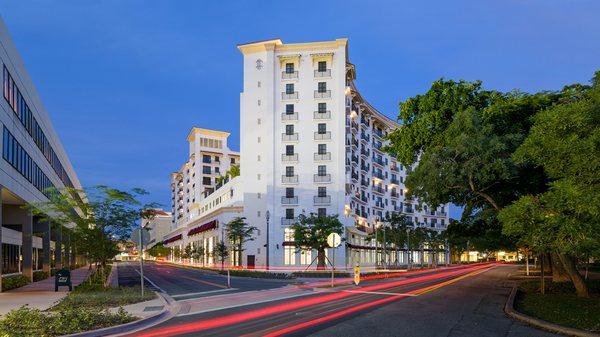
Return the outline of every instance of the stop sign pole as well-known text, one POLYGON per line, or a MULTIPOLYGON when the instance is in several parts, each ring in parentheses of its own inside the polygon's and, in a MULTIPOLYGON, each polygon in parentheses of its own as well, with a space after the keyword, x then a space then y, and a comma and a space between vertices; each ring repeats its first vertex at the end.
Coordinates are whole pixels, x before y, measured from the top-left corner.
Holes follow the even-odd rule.
POLYGON ((340 245, 341 241, 341 238, 339 234, 335 233, 331 233, 327 238, 327 242, 330 247, 333 248, 332 263, 331 261, 332 266, 331 277, 331 287, 334 287, 334 281, 335 261, 335 254, 336 248, 340 245))

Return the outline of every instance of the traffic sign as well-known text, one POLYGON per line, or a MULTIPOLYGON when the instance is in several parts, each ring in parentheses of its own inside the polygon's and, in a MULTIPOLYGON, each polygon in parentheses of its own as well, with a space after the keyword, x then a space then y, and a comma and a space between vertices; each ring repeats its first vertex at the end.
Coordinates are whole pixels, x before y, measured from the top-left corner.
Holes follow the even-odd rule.
POLYGON ((359 265, 356 265, 354 268, 354 283, 355 285, 359 285, 360 281, 360 269, 359 265))
POLYGON ((334 248, 338 247, 341 243, 341 238, 339 234, 335 233, 331 233, 327 238, 327 242, 329 246, 329 247, 334 248))

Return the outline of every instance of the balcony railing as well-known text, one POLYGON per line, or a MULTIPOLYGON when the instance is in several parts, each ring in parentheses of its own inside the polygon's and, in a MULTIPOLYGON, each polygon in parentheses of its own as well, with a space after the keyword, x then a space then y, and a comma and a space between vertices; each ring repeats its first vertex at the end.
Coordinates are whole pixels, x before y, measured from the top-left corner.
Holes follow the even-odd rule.
POLYGON ((361 179, 361 185, 365 187, 368 187, 369 185, 369 181, 364 179, 361 179))
POLYGON ((298 154, 296 153, 294 154, 282 154, 282 161, 289 162, 298 161, 298 154))
POLYGON ((285 112, 287 113, 282 113, 281 119, 284 121, 298 120, 298 113, 296 112, 289 113, 285 112))
POLYGON ((331 182, 331 174, 314 174, 314 182, 319 183, 327 182, 331 182))
POLYGON ((330 119, 331 117, 331 112, 330 110, 326 110, 324 111, 314 111, 314 119, 330 119))
POLYGON ((331 69, 326 69, 324 70, 314 70, 314 77, 331 77, 331 69))
POLYGON ((327 90, 323 91, 315 90, 314 93, 314 98, 320 99, 323 98, 330 98, 331 96, 331 90, 327 90))
POLYGON ((384 165, 384 163, 382 159, 382 158, 377 157, 373 157, 372 160, 373 162, 378 164, 382 166, 384 165))
POLYGON ((293 205, 298 204, 298 196, 289 197, 283 196, 281 198, 281 203, 284 205, 293 205))
POLYGON ((292 175, 290 176, 286 175, 282 175, 282 183, 298 183, 298 175, 292 175))
POLYGON ((331 196, 314 196, 314 204, 330 204, 331 202, 331 196))
POLYGON ((384 136, 383 132, 376 129, 373 132, 373 134, 379 138, 383 138, 384 136))
POLYGON ((285 217, 282 217, 281 220, 281 225, 285 226, 289 226, 294 224, 298 222, 298 218, 297 217, 289 218, 285 217))
POLYGON ((351 174, 351 178, 354 180, 358 180, 359 178, 359 176, 357 172, 352 172, 351 174))
POLYGON ((327 153, 314 153, 314 160, 317 161, 327 160, 331 160, 331 153, 329 152, 325 152, 327 153))
POLYGON ((390 168, 392 171, 399 172, 399 167, 396 165, 392 165, 390 168))
POLYGON ((351 161, 357 163, 358 165, 359 161, 358 156, 354 155, 351 155, 351 161))
POLYGON ((298 141, 298 133, 289 134, 283 133, 282 134, 282 141, 298 141))
POLYGON ((368 157, 370 154, 370 150, 367 150, 363 147, 361 150, 361 155, 368 157))
POLYGON ((363 133, 361 133, 361 140, 368 142, 369 142, 370 138, 371 137, 363 133))
POLYGON ((414 213, 414 210, 411 208, 407 208, 409 207, 405 208, 404 213, 410 214, 414 213))
POLYGON ((289 72, 285 71, 283 72, 282 73, 282 79, 294 79, 298 78, 298 71, 289 72))
POLYGON ((361 123, 366 126, 369 126, 369 121, 363 118, 361 118, 361 123))
POLYGON ((379 193, 384 195, 385 191, 382 187, 378 186, 372 186, 373 193, 374 192, 379 193))
POLYGON ((379 179, 382 179, 383 181, 384 177, 384 176, 382 172, 374 171, 373 172, 373 177, 375 177, 379 179))
POLYGON ((287 100, 298 99, 298 92, 289 93, 283 92, 282 93, 282 100, 287 100))
POLYGON ((392 178, 390 182, 392 184, 399 185, 399 182, 397 178, 392 178))
POLYGON ((447 216, 447 213, 442 211, 436 211, 435 214, 437 216, 447 216))
POLYGON ((330 140, 331 138, 331 132, 329 131, 327 131, 323 133, 315 132, 314 133, 314 140, 330 140))
POLYGON ((358 130, 358 124, 356 122, 352 121, 351 124, 351 128, 356 129, 354 130, 358 130))
POLYGON ((391 192, 391 197, 395 198, 399 198, 399 194, 396 192, 391 192))

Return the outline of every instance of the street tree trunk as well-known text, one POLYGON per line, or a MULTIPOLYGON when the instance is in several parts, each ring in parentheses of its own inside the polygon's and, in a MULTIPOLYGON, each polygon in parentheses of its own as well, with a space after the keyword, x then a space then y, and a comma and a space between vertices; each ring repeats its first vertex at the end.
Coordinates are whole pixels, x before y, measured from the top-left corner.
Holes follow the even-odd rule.
POLYGON ((322 270, 326 269, 325 250, 324 248, 318 248, 317 253, 318 253, 317 260, 317 270, 322 270))
POLYGON ((565 270, 568 274, 576 289, 577 297, 590 298, 588 287, 579 273, 576 268, 576 266, 572 257, 562 254, 557 254, 559 258, 562 263, 565 270))
POLYGON ((566 271, 557 253, 551 253, 550 256, 551 256, 552 272, 552 281, 555 282, 567 282, 571 280, 569 275, 566 271))
POLYGON ((240 244, 238 246, 238 266, 241 267, 242 267, 242 244, 240 241, 240 244))

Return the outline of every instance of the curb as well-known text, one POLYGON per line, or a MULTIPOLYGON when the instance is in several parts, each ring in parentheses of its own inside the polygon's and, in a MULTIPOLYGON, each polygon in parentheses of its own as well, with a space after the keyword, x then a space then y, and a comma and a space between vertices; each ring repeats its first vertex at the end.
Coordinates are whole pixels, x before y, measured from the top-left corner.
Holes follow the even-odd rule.
POLYGON ((525 323, 536 328, 569 336, 584 337, 600 337, 600 334, 574 328, 562 326, 523 314, 514 309, 514 303, 519 285, 515 284, 512 289, 504 308, 505 313, 510 317, 525 323))
POLYGON ((82 332, 74 334, 66 335, 63 337, 94 337, 115 336, 119 336, 133 333, 159 324, 175 316, 179 311, 179 305, 169 296, 163 293, 155 292, 161 298, 165 305, 165 308, 160 312, 152 316, 125 324, 105 328, 89 331, 82 332))

